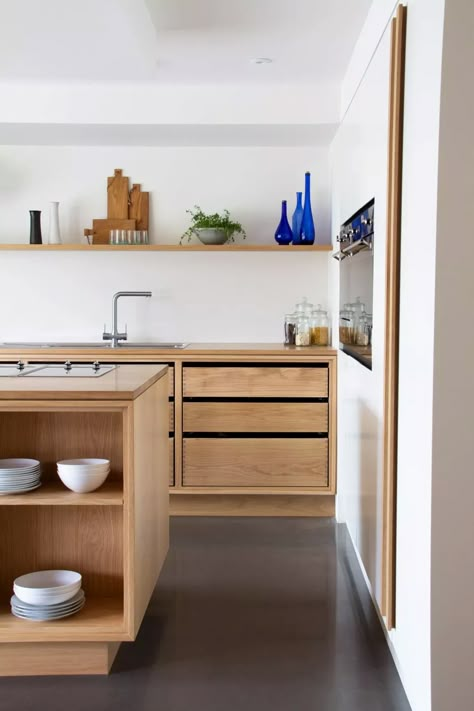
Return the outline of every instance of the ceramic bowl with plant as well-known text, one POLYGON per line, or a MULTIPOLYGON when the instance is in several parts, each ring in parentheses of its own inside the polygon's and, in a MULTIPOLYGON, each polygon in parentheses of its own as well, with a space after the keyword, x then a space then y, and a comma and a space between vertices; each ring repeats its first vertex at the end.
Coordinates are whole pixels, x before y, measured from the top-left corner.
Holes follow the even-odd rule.
POLYGON ((194 210, 187 210, 187 213, 191 215, 191 225, 182 236, 180 240, 181 245, 186 240, 189 242, 194 234, 203 244, 210 245, 220 245, 230 242, 234 242, 234 235, 241 234, 244 240, 247 237, 245 231, 240 223, 235 221, 230 218, 230 214, 228 210, 224 210, 222 214, 205 214, 199 206, 195 206, 194 210))

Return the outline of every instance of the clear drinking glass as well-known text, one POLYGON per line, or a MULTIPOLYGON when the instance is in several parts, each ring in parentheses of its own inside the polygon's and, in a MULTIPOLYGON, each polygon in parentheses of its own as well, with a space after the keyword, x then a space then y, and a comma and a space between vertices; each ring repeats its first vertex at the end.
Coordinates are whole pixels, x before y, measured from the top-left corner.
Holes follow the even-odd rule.
POLYGON ((119 244, 120 230, 115 229, 111 230, 110 229, 109 238, 109 244, 115 245, 119 244))

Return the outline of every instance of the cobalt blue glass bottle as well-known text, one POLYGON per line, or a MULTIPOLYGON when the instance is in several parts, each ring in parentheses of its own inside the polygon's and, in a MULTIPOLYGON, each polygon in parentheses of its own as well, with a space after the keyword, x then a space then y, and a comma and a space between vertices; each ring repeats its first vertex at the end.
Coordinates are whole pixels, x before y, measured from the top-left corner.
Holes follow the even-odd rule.
POLYGON ((315 239, 315 227, 311 208, 310 181, 310 172, 305 172, 305 196, 301 232, 301 236, 299 244, 313 244, 315 239))
POLYGON ((278 244, 283 245, 290 245, 293 239, 293 234, 287 218, 287 201, 283 199, 282 204, 282 209, 280 222, 275 233, 275 239, 278 244))
POLYGON ((302 192, 296 192, 297 202, 296 207, 292 217, 293 244, 299 244, 301 240, 301 231, 303 216, 302 192))

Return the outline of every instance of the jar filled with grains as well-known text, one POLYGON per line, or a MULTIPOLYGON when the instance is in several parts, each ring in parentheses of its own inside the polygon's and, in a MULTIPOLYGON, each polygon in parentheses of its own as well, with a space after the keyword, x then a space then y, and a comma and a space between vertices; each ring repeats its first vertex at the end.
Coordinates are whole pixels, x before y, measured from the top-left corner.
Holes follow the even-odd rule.
POLYGON ((296 323, 295 344, 297 346, 309 346, 311 343, 311 330, 310 319, 306 315, 302 314, 298 318, 296 323))

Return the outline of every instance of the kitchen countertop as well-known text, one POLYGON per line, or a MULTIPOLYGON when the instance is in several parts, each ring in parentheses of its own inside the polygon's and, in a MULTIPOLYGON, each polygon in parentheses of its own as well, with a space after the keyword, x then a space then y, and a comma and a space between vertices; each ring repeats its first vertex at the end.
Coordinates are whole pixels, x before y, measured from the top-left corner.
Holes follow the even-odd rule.
POLYGON ((127 348, 81 347, 74 348, 73 344, 65 348, 11 347, 0 346, 0 360, 37 360, 46 361, 70 358, 88 360, 97 359, 102 362, 123 361, 139 357, 144 360, 155 358, 175 360, 185 360, 190 357, 213 357, 234 355, 243 356, 257 356, 307 358, 337 356, 337 349, 330 347, 314 346, 306 347, 286 346, 281 343, 190 343, 185 349, 170 349, 149 347, 133 348, 129 346, 127 348))
POLYGON ((32 376, 18 377, 0 377, 0 400, 134 400, 154 383, 167 375, 168 367, 164 365, 119 365, 110 372, 98 377, 36 377, 32 376))

